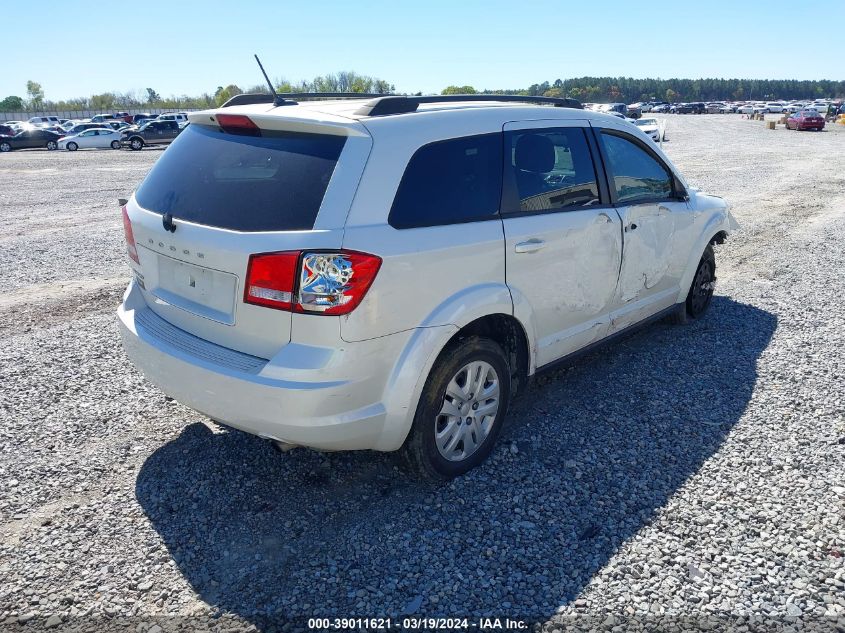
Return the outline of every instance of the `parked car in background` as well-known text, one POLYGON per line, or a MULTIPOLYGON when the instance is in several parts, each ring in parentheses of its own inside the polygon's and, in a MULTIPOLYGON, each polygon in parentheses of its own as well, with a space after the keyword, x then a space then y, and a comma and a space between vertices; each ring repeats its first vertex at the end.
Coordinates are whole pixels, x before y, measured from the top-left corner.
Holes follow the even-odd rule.
POLYGON ((121 139, 122 143, 127 145, 134 150, 140 150, 147 145, 156 145, 169 144, 178 136, 182 129, 176 120, 154 120, 144 124, 136 130, 123 130, 121 139))
POLYGON ((692 113, 692 106, 688 103, 675 103, 669 108, 669 112, 675 114, 687 114, 692 113))
POLYGON ((113 120, 117 117, 113 114, 104 113, 106 114, 99 114, 91 117, 91 122, 96 123, 103 123, 107 121, 113 120))
POLYGON ((139 113, 132 116, 132 123, 137 124, 147 120, 154 120, 158 116, 148 113, 139 113))
POLYGON ((36 117, 32 117, 26 122, 36 127, 48 127, 61 125, 58 116, 38 116, 36 117))
MULTIPOLYGON (((656 142, 661 142, 661 137, 660 126, 658 120, 653 118, 641 118, 633 123, 644 133, 656 142)), ((664 136, 663 140, 665 140, 664 136)))
POLYGON ((45 148, 49 150, 55 150, 58 146, 58 141, 61 137, 57 133, 38 128, 26 130, 20 132, 14 136, 0 138, 0 152, 6 153, 15 149, 41 148, 45 148))
POLYGON ((122 119, 113 119, 115 120, 106 121, 103 125, 112 129, 117 130, 125 130, 133 126, 122 119))
POLYGON ((122 120, 127 123, 133 123, 133 119, 131 115, 127 112, 116 112, 114 115, 115 119, 122 120))
POLYGON ((824 119, 818 111, 809 109, 805 109, 797 112, 789 116, 786 121, 786 125, 787 129, 793 129, 798 131, 805 130, 813 130, 820 131, 824 129, 825 123, 824 119))
POLYGON ((78 135, 63 137, 58 142, 58 148, 70 151, 75 151, 82 148, 104 148, 121 149, 121 133, 117 130, 106 128, 95 128, 82 131, 78 135))
POLYGON ((660 103, 652 106, 651 111, 653 113, 662 113, 669 112, 671 108, 671 104, 665 103, 660 103))
POLYGON ((735 104, 724 104, 723 106, 719 108, 719 112, 724 114, 727 113, 733 113, 737 111, 737 107, 739 107, 735 104))
POLYGON ((0 124, 0 136, 15 136, 16 132, 10 125, 0 124))
POLYGON ((187 113, 162 113, 155 119, 161 121, 174 121, 178 123, 179 127, 184 127, 188 122, 188 117, 187 113))
POLYGON ((70 136, 79 134, 84 131, 89 129, 100 128, 106 127, 102 123, 85 122, 81 122, 83 123, 78 123, 69 128, 65 132, 65 136, 70 136))

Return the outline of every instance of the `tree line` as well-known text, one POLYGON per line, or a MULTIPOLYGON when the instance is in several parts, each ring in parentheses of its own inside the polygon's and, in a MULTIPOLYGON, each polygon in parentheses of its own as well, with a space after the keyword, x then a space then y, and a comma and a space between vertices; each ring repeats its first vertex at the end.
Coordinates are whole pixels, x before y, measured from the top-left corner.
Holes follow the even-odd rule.
MULTIPOLYGON (((262 84, 241 87, 236 84, 218 86, 214 92, 207 92, 197 96, 186 95, 163 97, 153 88, 147 88, 143 91, 117 92, 106 92, 89 96, 55 101, 47 99, 42 84, 29 80, 26 86, 26 97, 12 95, 0 100, 0 112, 96 110, 105 111, 142 108, 185 109, 207 108, 219 106, 231 97, 246 92, 267 92, 267 86, 262 84)), ((338 92, 387 94, 395 91, 395 86, 386 80, 350 71, 341 71, 316 77, 310 81, 291 82, 284 79, 278 79, 274 82, 277 92, 338 92)))
MULTIPOLYGON (((569 97, 584 102, 625 102, 663 100, 671 102, 689 101, 760 100, 822 98, 845 98, 845 81, 821 80, 774 80, 705 78, 701 79, 638 79, 626 77, 581 77, 533 84, 526 88, 478 90, 471 85, 449 86, 442 90, 442 94, 504 94, 569 97)), ((195 96, 188 95, 163 97, 153 88, 123 93, 109 92, 71 99, 54 101, 47 99, 42 84, 28 80, 26 87, 26 97, 12 95, 0 100, 0 111, 10 112, 27 111, 109 110, 145 108, 186 109, 216 107, 233 96, 245 92, 266 92, 266 86, 260 85, 241 87, 235 84, 217 87, 214 91, 195 96)), ((279 79, 273 82, 278 92, 338 92, 387 94, 395 92, 395 86, 386 80, 350 71, 343 71, 296 82, 279 79)))
POLYGON ((665 79, 618 77, 581 77, 533 84, 526 89, 483 91, 494 94, 522 94, 534 96, 557 96, 573 98, 582 102, 625 102, 665 100, 671 102, 769 100, 792 100, 814 98, 834 98, 845 97, 845 81, 821 80, 728 79, 716 78, 687 79, 677 78, 665 79))

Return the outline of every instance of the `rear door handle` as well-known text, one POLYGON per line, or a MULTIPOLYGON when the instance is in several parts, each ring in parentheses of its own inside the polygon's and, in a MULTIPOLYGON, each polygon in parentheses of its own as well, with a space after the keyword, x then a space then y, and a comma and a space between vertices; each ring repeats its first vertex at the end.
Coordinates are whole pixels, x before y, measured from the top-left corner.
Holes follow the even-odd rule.
POLYGON ((545 242, 542 240, 534 238, 515 244, 515 253, 531 253, 539 251, 545 247, 545 242))

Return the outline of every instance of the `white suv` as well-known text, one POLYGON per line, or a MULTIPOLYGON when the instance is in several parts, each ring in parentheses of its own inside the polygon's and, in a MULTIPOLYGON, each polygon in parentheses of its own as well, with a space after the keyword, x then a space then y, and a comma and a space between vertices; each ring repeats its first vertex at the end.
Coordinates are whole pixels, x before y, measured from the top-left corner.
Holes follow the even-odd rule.
POLYGON ((417 472, 435 478, 455 477, 480 463, 490 453, 512 397, 524 388, 531 376, 638 325, 670 314, 680 321, 701 316, 710 304, 716 272, 712 246, 737 227, 724 200, 692 190, 650 138, 622 119, 579 109, 560 99, 517 97, 384 97, 367 102, 342 101, 254 103, 262 98, 243 94, 220 109, 190 114, 190 124, 163 154, 122 212, 133 277, 118 312, 125 349, 138 368, 167 394, 219 422, 281 443, 325 450, 371 449, 402 452, 417 472))
POLYGON ((189 121, 187 113, 182 112, 178 113, 165 113, 158 115, 157 120, 168 121, 176 121, 180 128, 185 127, 189 121))

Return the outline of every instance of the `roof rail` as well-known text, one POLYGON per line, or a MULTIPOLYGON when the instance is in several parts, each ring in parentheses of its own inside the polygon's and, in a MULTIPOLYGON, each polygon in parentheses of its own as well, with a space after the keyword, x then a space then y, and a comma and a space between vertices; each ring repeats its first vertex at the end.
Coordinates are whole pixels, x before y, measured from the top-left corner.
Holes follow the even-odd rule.
POLYGON ((579 109, 583 109, 583 105, 575 99, 554 97, 511 95, 481 94, 470 94, 466 95, 395 96, 391 95, 381 96, 363 105, 354 112, 358 116, 378 116, 416 112, 420 104, 428 103, 471 102, 512 102, 538 104, 579 109))
POLYGON ((228 107, 242 105, 249 105, 265 103, 273 103, 275 100, 275 96, 268 93, 242 93, 232 97, 223 103, 221 107, 228 107))
POLYGON ((384 94, 376 93, 322 92, 307 93, 276 93, 275 95, 267 93, 245 93, 233 96, 220 107, 227 107, 241 105, 249 105, 265 103, 279 105, 295 105, 298 101, 307 100, 330 99, 371 99, 384 97, 384 94))

